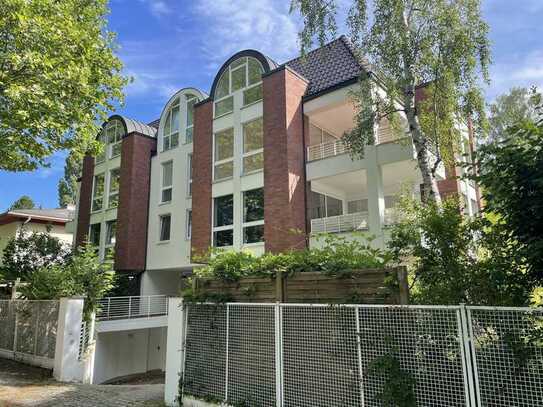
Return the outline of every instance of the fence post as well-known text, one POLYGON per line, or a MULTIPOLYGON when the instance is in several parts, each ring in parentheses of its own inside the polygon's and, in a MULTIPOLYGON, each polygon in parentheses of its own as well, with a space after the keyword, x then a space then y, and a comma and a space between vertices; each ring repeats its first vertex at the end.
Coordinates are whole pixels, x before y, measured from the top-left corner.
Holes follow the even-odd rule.
POLYGON ((474 374, 476 374, 472 352, 472 337, 470 329, 470 323, 468 323, 468 314, 469 312, 466 308, 465 304, 461 304, 459 308, 460 320, 460 329, 462 336, 462 348, 464 356, 463 364, 465 371, 464 376, 466 388, 466 396, 470 407, 478 407, 478 400, 475 393, 476 392, 474 374))
MULTIPOLYGON (((164 395, 164 400, 167 406, 172 406, 177 405, 177 400, 182 398, 180 391, 180 382, 182 381, 184 373, 185 341, 185 312, 182 298, 175 298, 169 298, 169 304, 167 336, 166 359, 166 371, 164 395)), ((180 401, 179 405, 183 405, 180 401)))
POLYGON ((363 369, 362 364, 361 345, 360 320, 359 313, 360 307, 356 305, 355 310, 356 326, 357 348, 357 356, 358 368, 360 393, 361 407, 365 406, 364 390, 363 383, 363 369))
POLYGON ((275 316, 275 360, 276 382, 276 407, 283 407, 283 347, 282 324, 282 305, 278 302, 274 306, 275 316))
POLYGON ((81 330, 83 319, 83 310, 84 300, 73 298, 61 298, 59 308, 54 365, 53 374, 56 380, 66 382, 77 382, 83 379, 84 372, 79 361, 79 349, 81 330))
POLYGON ((281 270, 277 270, 276 273, 275 277, 276 281, 276 301, 279 302, 284 302, 285 295, 284 291, 284 287, 283 274, 281 270))

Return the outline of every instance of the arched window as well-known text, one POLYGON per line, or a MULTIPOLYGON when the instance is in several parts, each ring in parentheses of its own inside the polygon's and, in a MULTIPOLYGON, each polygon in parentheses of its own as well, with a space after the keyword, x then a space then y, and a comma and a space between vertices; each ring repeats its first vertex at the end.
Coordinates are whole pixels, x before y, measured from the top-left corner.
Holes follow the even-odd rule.
POLYGON ((105 125, 99 137, 99 141, 104 144, 104 149, 100 155, 96 157, 96 163, 100 163, 104 161, 106 157, 110 159, 114 158, 120 155, 121 151, 121 144, 123 135, 125 131, 123 123, 117 119, 112 119, 105 125))
POLYGON ((243 107, 262 100, 262 89, 261 76, 264 71, 262 65, 257 59, 250 57, 243 57, 234 61, 225 69, 220 78, 215 89, 215 94, 213 95, 215 102, 215 118, 232 112, 234 106, 233 93, 243 89, 243 107))
POLYGON ((180 114, 180 101, 177 97, 173 102, 168 110, 166 117, 164 121, 163 129, 162 134, 162 151, 166 151, 174 148, 178 146, 179 142, 180 114))

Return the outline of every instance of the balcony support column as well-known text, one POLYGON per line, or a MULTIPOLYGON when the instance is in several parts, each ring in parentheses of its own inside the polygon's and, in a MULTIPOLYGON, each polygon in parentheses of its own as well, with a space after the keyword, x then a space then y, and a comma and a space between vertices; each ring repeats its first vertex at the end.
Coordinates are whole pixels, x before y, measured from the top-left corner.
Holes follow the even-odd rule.
POLYGON ((383 232, 385 205, 383 186, 382 168, 377 161, 377 150, 375 146, 367 146, 365 156, 367 160, 367 177, 368 199, 368 225, 370 234, 375 237, 373 244, 378 247, 384 247, 384 239, 383 232))

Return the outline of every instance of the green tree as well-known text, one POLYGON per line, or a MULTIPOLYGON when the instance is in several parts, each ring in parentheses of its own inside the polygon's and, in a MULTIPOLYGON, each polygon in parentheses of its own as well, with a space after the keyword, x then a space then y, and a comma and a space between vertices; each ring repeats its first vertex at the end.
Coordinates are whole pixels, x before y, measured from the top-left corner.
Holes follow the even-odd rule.
POLYGON ((65 207, 69 204, 76 204, 77 194, 77 180, 81 174, 82 170, 82 157, 74 152, 70 152, 65 161, 64 172, 63 177, 59 180, 58 187, 58 201, 60 207, 65 207))
POLYGON ((2 0, 0 4, 0 169, 9 171, 32 170, 47 163, 47 158, 56 151, 68 148, 82 154, 89 149, 97 152, 100 147, 94 139, 99 130, 99 123, 103 122, 115 103, 123 101, 122 89, 128 80, 121 75, 122 64, 114 53, 116 47, 113 34, 106 29, 107 0, 33 0, 2 0))
POLYGON ((70 246, 50 234, 49 231, 40 233, 38 232, 30 232, 23 227, 22 230, 14 237, 10 239, 3 251, 2 265, 0 267, 0 271, 7 280, 14 280, 18 278, 25 281, 37 270, 44 267, 60 264, 64 264, 70 255, 70 246))
POLYGON ((494 214, 513 239, 519 244, 519 249, 527 261, 528 273, 543 282, 543 227, 543 159, 543 116, 538 112, 539 119, 535 120, 528 118, 522 120, 518 123, 505 129, 500 136, 501 140, 481 147, 477 152, 474 165, 480 173, 475 178, 481 187, 486 212, 494 214))
POLYGON ((94 247, 89 244, 78 250, 65 264, 52 264, 42 266, 29 276, 28 285, 23 287, 21 291, 26 298, 35 300, 56 299, 63 297, 80 296, 85 296, 84 313, 87 319, 98 309, 99 301, 113 288, 114 275, 111 262, 100 262, 99 258, 94 247))
POLYGON ((526 120, 537 120, 537 115, 538 95, 535 89, 530 90, 526 88, 518 87, 513 87, 506 93, 498 96, 493 103, 489 104, 489 141, 500 141, 505 137, 508 128, 526 120))
POLYGON ((33 209, 35 208, 35 204, 31 197, 27 196, 28 195, 23 195, 12 204, 9 208, 9 210, 24 209, 33 209))
MULTIPOLYGON (((346 21, 356 52, 368 58, 367 64, 369 75, 363 74, 360 80, 360 91, 354 95, 357 112, 355 128, 344 136, 353 155, 362 155, 365 145, 374 143, 374 128, 385 117, 397 128, 397 113, 405 114, 407 126, 416 150, 425 190, 430 201, 440 201, 435 174, 441 161, 452 162, 454 158, 453 151, 459 136, 455 124, 459 117, 471 117, 479 130, 486 129, 485 104, 479 85, 481 75, 487 81, 490 47, 487 37, 488 27, 481 17, 480 0, 372 0, 352 0, 346 21), (425 99, 419 106, 415 103, 416 89, 425 84, 425 99), (376 86, 386 89, 386 96, 378 96, 376 86), (369 12, 372 12, 371 25, 367 25, 369 12)), ((334 0, 291 0, 291 10, 299 10, 304 20, 304 26, 300 36, 303 53, 310 48, 315 37, 322 44, 337 31, 336 15, 338 2, 334 0)))

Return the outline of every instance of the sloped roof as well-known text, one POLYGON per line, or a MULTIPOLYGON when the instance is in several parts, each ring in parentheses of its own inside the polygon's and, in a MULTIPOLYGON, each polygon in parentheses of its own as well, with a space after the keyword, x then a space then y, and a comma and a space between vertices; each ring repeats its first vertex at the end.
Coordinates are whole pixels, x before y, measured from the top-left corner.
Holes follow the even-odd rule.
POLYGON ((304 97, 315 96, 327 90, 352 82, 356 81, 362 72, 370 70, 369 64, 364 60, 356 56, 353 46, 346 37, 343 35, 335 40, 302 56, 296 58, 284 64, 291 68, 309 81, 309 86, 304 97))
POLYGON ((0 215, 0 224, 10 223, 18 219, 24 219, 31 218, 37 220, 61 223, 65 223, 74 219, 74 210, 66 208, 58 208, 56 209, 16 209, 8 211, 0 215))
POLYGON ((126 134, 130 133, 135 132, 154 138, 156 135, 157 130, 156 128, 125 116, 118 116, 124 121, 126 128, 126 134))
POLYGON ((160 128, 159 127, 160 119, 161 118, 156 119, 147 124, 147 125, 156 129, 160 128))

